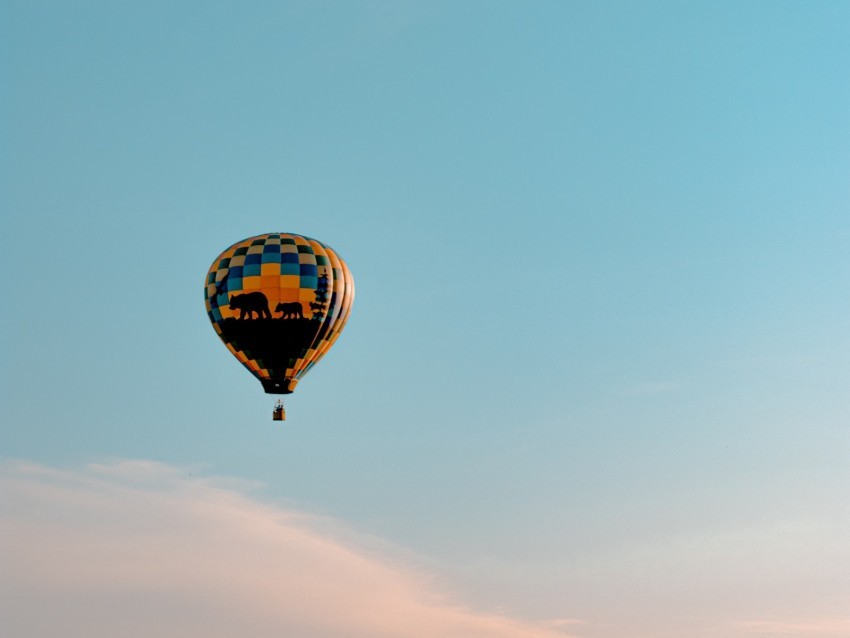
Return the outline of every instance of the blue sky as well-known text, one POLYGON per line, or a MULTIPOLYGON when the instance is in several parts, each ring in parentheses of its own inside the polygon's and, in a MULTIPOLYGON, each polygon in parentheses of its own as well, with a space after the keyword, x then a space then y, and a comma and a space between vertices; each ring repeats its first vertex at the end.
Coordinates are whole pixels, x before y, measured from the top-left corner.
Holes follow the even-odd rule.
MULTIPOLYGON (((520 636, 834 636, 850 634, 848 421, 850 416, 850 304, 846 292, 850 230, 850 6, 840 2, 667 3, 487 2, 75 3, 6 1, 0 16, 0 204, 5 262, 0 415, 0 444, 10 533, 4 543, 11 556, 44 506, 63 513, 39 532, 41 550, 20 572, 36 575, 64 529, 79 529, 80 543, 130 542, 121 521, 133 521, 103 495, 180 493, 187 514, 203 499, 236 499, 263 521, 281 515, 306 516, 310 533, 327 540, 342 527, 345 550, 427 577, 415 604, 436 593, 469 609, 475 620, 440 617, 442 635, 472 636, 467 622, 481 622, 481 637, 520 636), (203 277, 219 251, 248 235, 279 231, 307 234, 333 246, 350 266, 358 288, 351 319, 334 349, 299 385, 282 428, 269 421, 272 400, 219 343, 203 312, 203 277), (57 506, 86 496, 101 495, 93 511, 57 506)), ((17 607, 23 635, 42 636, 28 615, 49 585, 33 576, 31 597, 17 607)), ((415 636, 415 626, 362 627, 363 635, 415 636)), ((297 624, 328 638, 341 629, 314 626, 320 613, 297 624)), ((179 547, 183 536, 165 526, 161 546, 179 547)), ((294 546, 279 541, 280 581, 294 546)), ((151 554, 152 563, 174 563, 174 554, 151 554)), ((247 527, 228 532, 255 543, 247 527)), ((275 630, 294 631, 285 613, 275 630)), ((202 521, 226 528, 226 515, 202 521)), ((157 508, 150 520, 170 520, 157 508)))

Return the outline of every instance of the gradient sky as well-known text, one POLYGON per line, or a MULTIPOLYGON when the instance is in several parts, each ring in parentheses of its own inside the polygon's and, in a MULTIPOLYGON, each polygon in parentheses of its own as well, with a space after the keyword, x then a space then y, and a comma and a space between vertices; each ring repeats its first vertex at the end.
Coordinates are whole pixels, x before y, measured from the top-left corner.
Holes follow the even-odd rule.
POLYGON ((0 345, 0 617, 25 638, 69 637, 266 635, 482 638, 718 638, 850 636, 850 257, 850 4, 843 2, 170 2, 61 1, 0 1, 0 248, 5 262, 0 345), (203 275, 220 250, 250 235, 278 231, 301 233, 329 243, 349 263, 358 289, 351 320, 333 350, 300 384, 283 427, 269 420, 273 401, 217 340, 203 309, 203 275))

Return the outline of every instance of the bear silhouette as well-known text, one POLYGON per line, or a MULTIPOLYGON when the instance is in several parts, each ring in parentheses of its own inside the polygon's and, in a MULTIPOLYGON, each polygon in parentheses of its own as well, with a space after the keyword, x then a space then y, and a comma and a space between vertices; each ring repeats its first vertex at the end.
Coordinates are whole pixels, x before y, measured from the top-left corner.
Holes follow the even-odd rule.
POLYGON ((293 317, 296 318, 303 318, 303 308, 300 302, 291 302, 289 303, 278 303, 275 309, 275 312, 282 312, 282 318, 285 319, 293 317))
POLYGON ((240 315, 239 319, 254 318, 253 313, 258 314, 257 318, 271 318, 271 314, 269 310, 268 300, 262 292, 252 292, 248 293, 233 295, 230 299, 230 310, 240 310, 240 315))

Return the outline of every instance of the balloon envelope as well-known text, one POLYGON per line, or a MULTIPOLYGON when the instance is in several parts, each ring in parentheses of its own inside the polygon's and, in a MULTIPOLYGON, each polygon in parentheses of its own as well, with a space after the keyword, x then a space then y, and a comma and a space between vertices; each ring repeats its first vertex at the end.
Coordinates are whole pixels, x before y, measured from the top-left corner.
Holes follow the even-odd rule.
POLYGON ((288 394, 293 391, 300 378, 318 362, 335 342, 347 321, 354 297, 354 283, 348 267, 332 248, 314 239, 291 233, 271 233, 248 238, 229 247, 214 260, 207 274, 204 292, 207 312, 216 332, 230 351, 262 384, 267 393, 288 394))

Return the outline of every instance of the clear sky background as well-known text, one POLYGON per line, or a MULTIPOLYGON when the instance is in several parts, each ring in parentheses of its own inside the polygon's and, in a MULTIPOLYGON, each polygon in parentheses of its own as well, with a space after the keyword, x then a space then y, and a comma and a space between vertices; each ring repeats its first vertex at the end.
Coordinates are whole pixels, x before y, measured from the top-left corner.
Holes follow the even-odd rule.
POLYGON ((0 424, 0 619, 17 637, 256 636, 416 638, 645 638, 850 635, 850 178, 850 3, 822 2, 63 2, 5 0, 0 5, 0 248, 3 258, 0 424), (300 384, 283 427, 270 421, 273 398, 230 356, 209 325, 203 305, 204 274, 220 250, 247 236, 280 231, 305 234, 331 244, 350 265, 358 290, 350 322, 333 350, 300 384))

